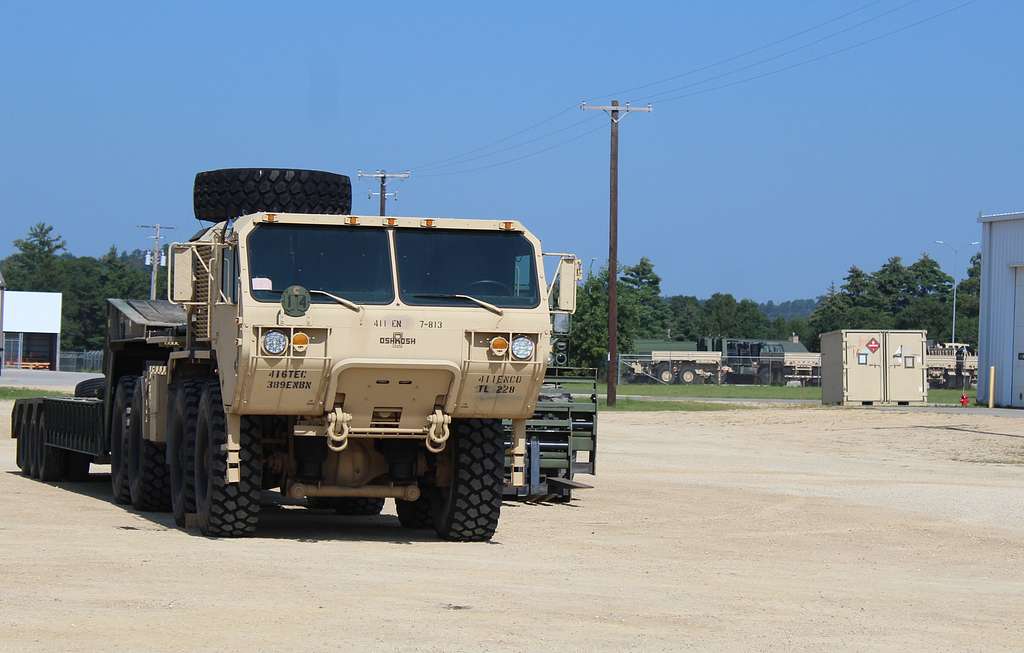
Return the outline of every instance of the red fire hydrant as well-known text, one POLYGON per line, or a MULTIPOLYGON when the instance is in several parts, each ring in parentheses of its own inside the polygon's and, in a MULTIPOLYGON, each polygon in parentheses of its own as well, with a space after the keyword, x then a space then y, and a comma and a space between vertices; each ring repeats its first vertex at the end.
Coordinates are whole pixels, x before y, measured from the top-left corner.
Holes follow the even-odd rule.
POLYGON ((963 393, 960 398, 960 405, 963 407, 967 407, 969 404, 969 399, 967 394, 963 393))

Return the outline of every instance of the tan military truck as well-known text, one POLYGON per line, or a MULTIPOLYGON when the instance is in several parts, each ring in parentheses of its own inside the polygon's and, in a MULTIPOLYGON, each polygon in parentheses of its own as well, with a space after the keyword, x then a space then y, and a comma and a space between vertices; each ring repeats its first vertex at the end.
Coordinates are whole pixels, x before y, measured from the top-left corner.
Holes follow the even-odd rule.
POLYGON ((474 220, 350 215, 351 190, 348 177, 315 171, 240 169, 199 173, 194 190, 196 218, 213 223, 187 241, 169 246, 169 302, 111 301, 104 388, 93 388, 103 398, 19 400, 12 420, 20 467, 29 475, 45 479, 77 477, 109 453, 114 498, 143 510, 172 510, 180 526, 193 522, 205 535, 242 536, 255 532, 263 493, 271 492, 348 514, 376 514, 386 498, 396 499, 398 518, 406 528, 433 528, 442 538, 471 541, 488 540, 496 530, 504 488, 525 486, 526 425, 536 409, 549 358, 552 313, 573 313, 580 266, 575 256, 554 254, 554 282, 547 284, 541 242, 516 220, 474 220))

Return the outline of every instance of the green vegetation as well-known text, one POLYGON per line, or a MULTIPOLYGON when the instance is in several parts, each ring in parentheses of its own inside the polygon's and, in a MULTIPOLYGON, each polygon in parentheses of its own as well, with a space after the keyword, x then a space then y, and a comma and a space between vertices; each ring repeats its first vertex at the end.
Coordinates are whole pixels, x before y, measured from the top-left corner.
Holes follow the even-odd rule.
MULTIPOLYGON (((150 273, 145 264, 145 252, 141 250, 118 253, 114 245, 102 257, 74 256, 66 251, 65 240, 55 233, 52 226, 40 223, 31 228, 27 237, 13 241, 17 252, 0 261, 0 269, 10 291, 63 292, 61 348, 65 350, 94 350, 103 348, 106 329, 106 298, 149 298, 150 273)), ((165 276, 159 276, 158 297, 166 296, 165 276)))
POLYGON ((72 394, 65 391, 60 391, 48 389, 24 388, 20 387, 0 387, 0 400, 11 400, 24 398, 43 397, 52 397, 69 396, 72 394))
POLYGON ((640 400, 624 398, 619 398, 614 407, 608 407, 604 399, 600 401, 599 410, 604 411, 629 412, 647 412, 664 411, 687 412, 701 412, 735 410, 748 408, 746 406, 724 403, 710 402, 661 400, 640 400))
MULTIPOLYGON (((794 387, 743 385, 681 385, 629 384, 618 386, 619 404, 626 402, 630 404, 643 403, 692 403, 675 401, 640 401, 628 399, 636 396, 666 398, 723 399, 783 399, 820 401, 821 393, 819 387, 794 387)), ((928 395, 928 403, 954 405, 959 404, 961 391, 953 389, 930 389, 928 395)), ((970 389, 968 393, 970 405, 974 405, 976 397, 976 390, 970 389)), ((582 385, 578 387, 569 386, 575 391, 582 391, 590 389, 582 385)), ((598 393, 603 395, 606 391, 606 386, 600 383, 598 393)))
MULTIPOLYGON (((935 260, 924 254, 916 262, 906 267, 899 257, 892 257, 873 274, 851 266, 842 287, 832 287, 810 307, 806 300, 761 305, 749 299, 738 300, 728 293, 716 293, 706 299, 683 295, 663 297, 659 279, 650 260, 642 257, 636 265, 622 267, 619 277, 619 353, 635 351, 635 341, 642 339, 693 341, 703 336, 782 340, 796 334, 813 352, 818 350, 820 334, 834 329, 871 328, 926 329, 931 340, 950 340, 953 278, 944 272, 935 260)), ((578 309, 574 319, 568 350, 573 364, 602 368, 607 357, 608 271, 604 269, 588 276, 578 293, 578 309)), ((973 256, 966 278, 958 284, 958 340, 972 344, 977 344, 980 281, 980 255, 973 256)))

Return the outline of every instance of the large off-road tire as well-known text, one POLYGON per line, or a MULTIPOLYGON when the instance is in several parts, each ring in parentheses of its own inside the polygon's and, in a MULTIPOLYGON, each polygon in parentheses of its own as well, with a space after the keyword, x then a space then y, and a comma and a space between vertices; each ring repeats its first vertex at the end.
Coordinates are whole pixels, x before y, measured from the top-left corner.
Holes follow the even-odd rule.
POLYGON ((703 383, 703 380, 696 367, 688 366, 680 370, 677 377, 678 379, 678 383, 689 385, 703 383))
POLYGON ((318 509, 333 509, 338 515, 357 516, 375 516, 380 514, 385 504, 385 499, 381 498, 357 497, 316 497, 308 499, 309 508, 318 509))
POLYGON ((196 521, 203 535, 219 537, 237 537, 250 535, 255 531, 259 518, 262 475, 261 435, 258 418, 243 416, 241 420, 240 447, 240 483, 227 483, 228 458, 226 420, 218 380, 211 380, 205 384, 199 406, 195 442, 196 521))
POLYGON ((434 525, 431 496, 425 493, 415 501, 407 501, 396 499, 396 511, 401 526, 405 528, 422 530, 427 529, 432 529, 434 525))
POLYGON ((655 369, 655 376, 662 384, 671 384, 674 380, 674 375, 670 364, 666 363, 660 363, 655 369))
POLYGON ((132 505, 136 510, 151 511, 170 511, 170 493, 165 447, 144 438, 144 401, 145 395, 144 382, 141 378, 136 381, 132 404, 132 418, 129 425, 127 444, 127 466, 129 489, 132 505))
POLYGON ((76 385, 74 391, 74 396, 81 398, 104 398, 106 381, 105 377, 88 379, 81 382, 76 385))
POLYGON ((80 452, 68 450, 64 452, 65 463, 64 476, 65 480, 76 482, 82 482, 89 479, 90 466, 94 456, 80 452))
POLYGON ((47 446, 46 441, 46 427, 45 412, 41 412, 37 419, 36 432, 36 446, 38 450, 38 477, 40 481, 51 482, 63 480, 63 476, 65 468, 65 450, 59 448, 47 446))
POLYGON ((170 400, 167 433, 167 450, 170 478, 171 505, 176 524, 180 527, 185 527, 186 514, 195 513, 195 436, 197 419, 204 381, 197 379, 189 379, 177 385, 169 395, 170 400))
POLYGON ((133 418, 132 407, 136 384, 138 376, 127 375, 119 378, 115 391, 111 417, 110 439, 111 461, 111 471, 110 475, 113 495, 116 502, 124 504, 131 501, 127 463, 126 442, 130 424, 133 418))
POLYGON ((28 465, 28 474, 32 479, 39 479, 40 449, 40 438, 37 426, 38 415, 33 418, 26 419, 26 423, 27 427, 25 431, 27 435, 26 448, 26 457, 28 465))
POLYGON ((23 476, 30 476, 30 446, 27 415, 28 411, 23 409, 19 415, 19 420, 16 429, 17 436, 16 441, 16 462, 23 476))
POLYGON ((491 539, 498 525, 504 480, 504 433, 500 420, 467 419, 453 421, 447 450, 451 463, 451 478, 449 487, 439 487, 434 493, 433 513, 435 530, 442 538, 458 541, 486 541, 491 539))
POLYGON ((194 213, 198 220, 219 221, 261 211, 321 214, 347 214, 351 212, 351 183, 348 176, 333 173, 310 170, 263 168, 238 168, 207 171, 197 173, 194 184, 194 213))

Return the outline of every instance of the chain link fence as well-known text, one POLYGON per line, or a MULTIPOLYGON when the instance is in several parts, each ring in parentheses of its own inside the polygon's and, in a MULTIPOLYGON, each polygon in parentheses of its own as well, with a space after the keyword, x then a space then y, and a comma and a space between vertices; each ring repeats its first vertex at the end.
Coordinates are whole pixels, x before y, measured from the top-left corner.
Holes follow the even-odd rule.
POLYGON ((103 350, 95 350, 93 351, 62 351, 60 354, 60 363, 59 370, 69 372, 102 372, 103 360, 103 350))

